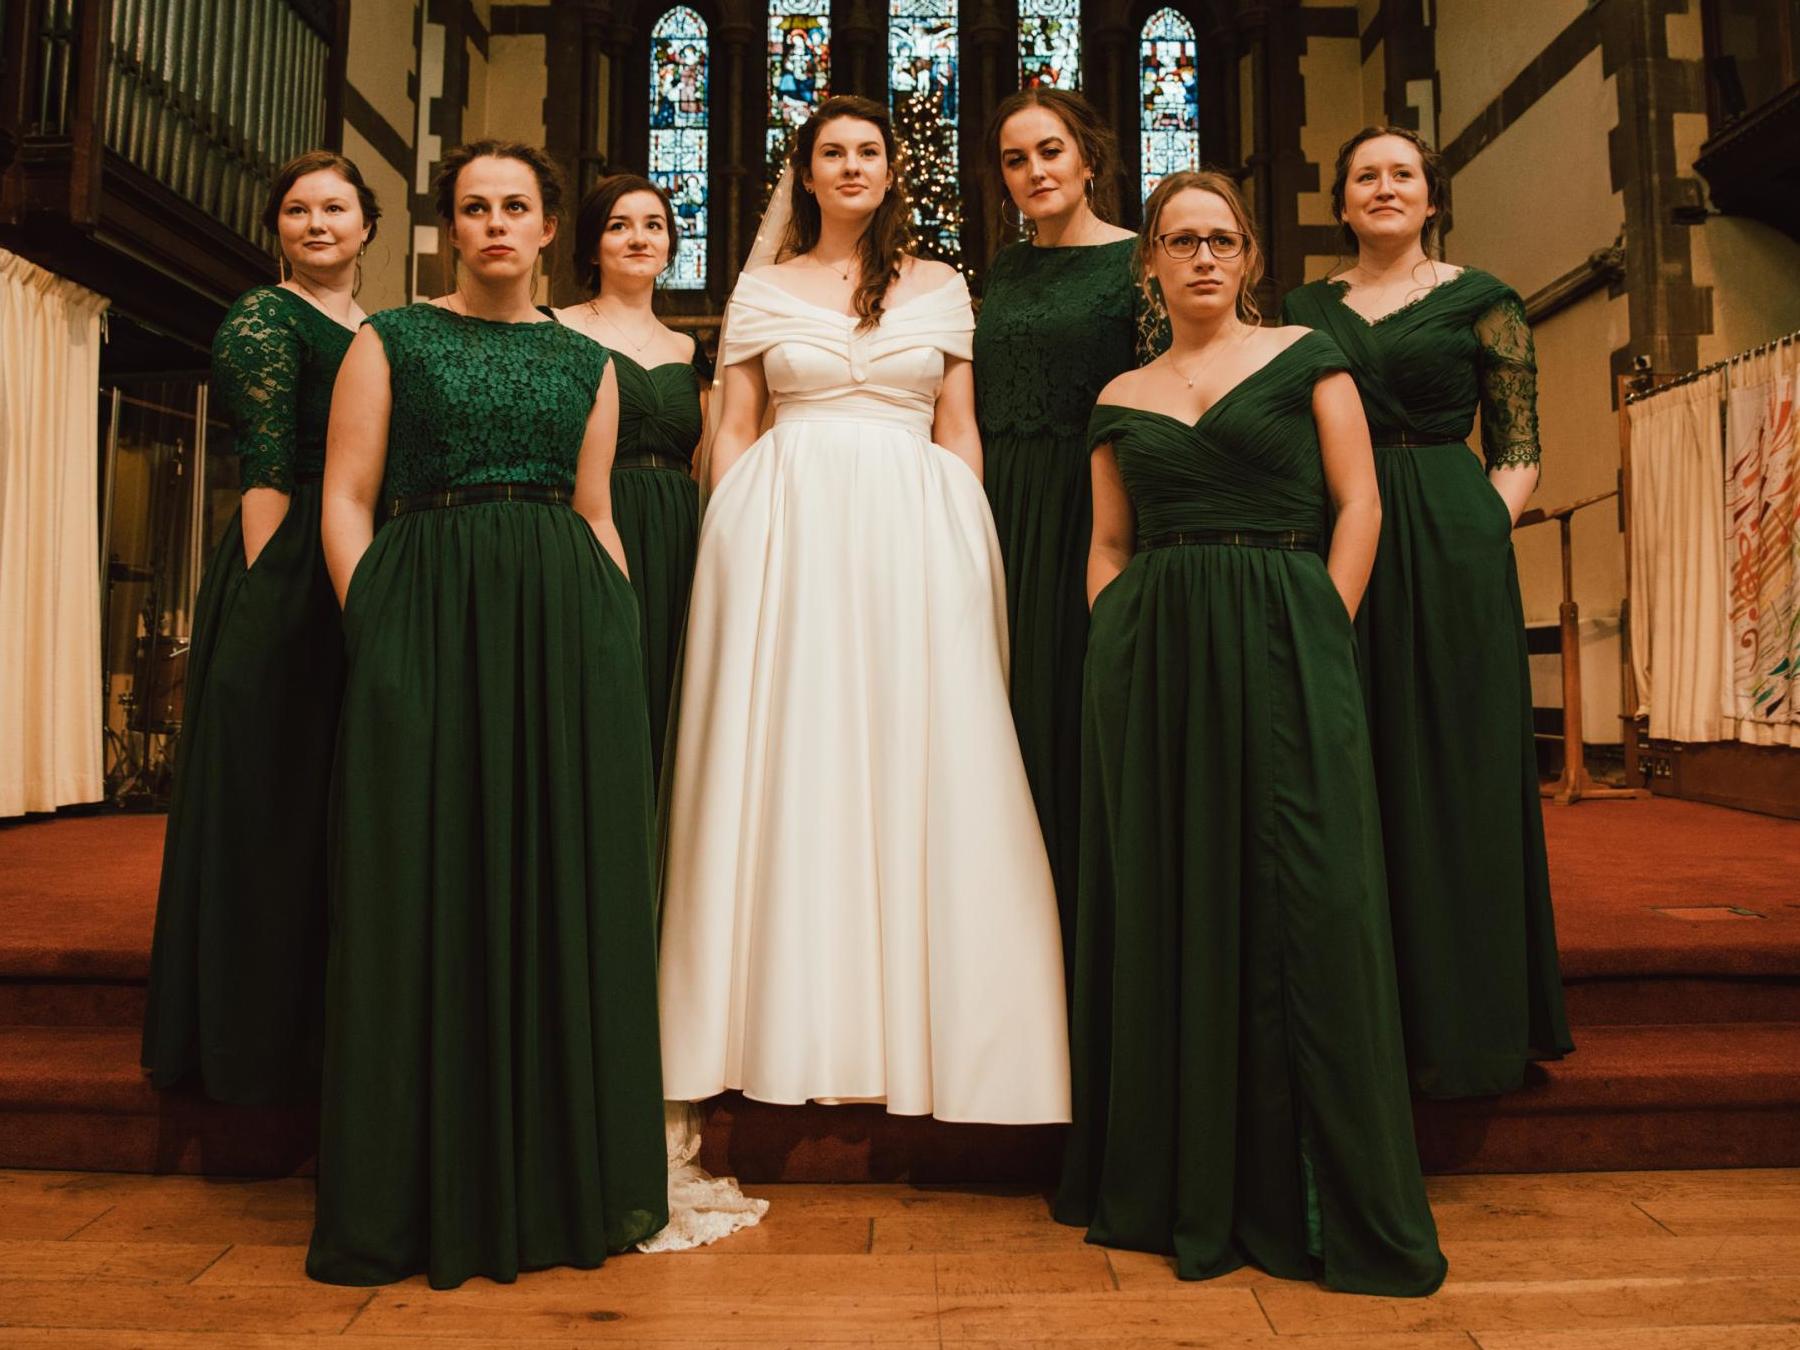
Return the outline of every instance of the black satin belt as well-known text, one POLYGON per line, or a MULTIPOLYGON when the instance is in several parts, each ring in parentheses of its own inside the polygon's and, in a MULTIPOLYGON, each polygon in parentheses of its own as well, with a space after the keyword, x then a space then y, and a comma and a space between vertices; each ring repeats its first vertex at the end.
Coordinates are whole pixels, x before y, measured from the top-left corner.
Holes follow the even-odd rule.
POLYGON ((531 483, 496 483, 470 485, 391 499, 387 513, 390 519, 407 513, 485 503, 510 502, 556 505, 567 505, 571 499, 571 491, 565 488, 531 483))
POLYGON ((1460 443, 1463 438, 1448 438, 1426 439, 1404 435, 1388 435, 1374 441, 1373 449, 1406 449, 1431 448, 1460 443))
POLYGON ((1139 551, 1193 545, 1217 545, 1242 546, 1297 551, 1317 551, 1320 536, 1298 531, 1187 530, 1154 535, 1138 540, 1139 551))
POLYGON ((656 450, 639 450, 616 454, 613 463, 613 469, 626 469, 649 468, 673 470, 687 475, 691 472, 690 461, 687 457, 676 452, 656 450))

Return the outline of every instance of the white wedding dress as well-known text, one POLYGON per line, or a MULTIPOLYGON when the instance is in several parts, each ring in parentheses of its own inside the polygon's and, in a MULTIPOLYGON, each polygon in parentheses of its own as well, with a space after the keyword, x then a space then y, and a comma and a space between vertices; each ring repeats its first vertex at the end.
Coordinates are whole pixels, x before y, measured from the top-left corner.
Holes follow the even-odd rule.
POLYGON ((857 319, 804 302, 762 272, 744 273, 729 307, 719 368, 761 356, 775 422, 726 472, 704 514, 689 614, 669 812, 660 955, 660 1000, 665 1096, 696 1101, 732 1087, 767 1103, 882 1101, 890 1112, 966 1122, 1041 1123, 1069 1120, 1068 1050, 1059 931, 1052 881, 1008 706, 1003 571, 986 495, 968 465, 929 439, 946 356, 968 358, 974 321, 961 277, 890 307, 874 330, 856 332, 857 319))

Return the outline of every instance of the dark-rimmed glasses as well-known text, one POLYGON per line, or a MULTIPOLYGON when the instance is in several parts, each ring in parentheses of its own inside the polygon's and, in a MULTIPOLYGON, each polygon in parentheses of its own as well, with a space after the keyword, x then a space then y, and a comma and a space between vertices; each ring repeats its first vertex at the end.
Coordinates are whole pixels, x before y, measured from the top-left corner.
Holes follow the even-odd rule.
POLYGON ((1247 236, 1241 232, 1215 231, 1205 235, 1191 231, 1176 231, 1157 236, 1155 241, 1171 259, 1182 261, 1193 259, 1203 243, 1214 259, 1227 259, 1235 257, 1243 251, 1247 236))

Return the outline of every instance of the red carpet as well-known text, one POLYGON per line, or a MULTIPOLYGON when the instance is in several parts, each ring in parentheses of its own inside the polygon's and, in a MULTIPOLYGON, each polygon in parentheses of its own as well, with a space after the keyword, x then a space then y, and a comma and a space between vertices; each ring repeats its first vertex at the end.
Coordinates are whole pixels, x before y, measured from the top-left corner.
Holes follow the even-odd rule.
MULTIPOLYGON (((1800 1165, 1800 823, 1661 798, 1637 802, 1597 802, 1546 810, 1553 882, 1577 1054, 1536 1074, 1530 1088, 1501 1100, 1419 1105, 1420 1148, 1431 1171, 1800 1165)), ((306 1170, 312 1147, 310 1112, 224 1109, 184 1092, 157 1094, 143 1081, 135 1063, 164 819, 104 814, 0 826, 0 1166, 254 1174, 306 1170)), ((771 1108, 730 1096, 710 1107, 706 1163, 752 1180, 1042 1180, 1053 1173, 1060 1132, 963 1126, 891 1117, 875 1108, 771 1108)))

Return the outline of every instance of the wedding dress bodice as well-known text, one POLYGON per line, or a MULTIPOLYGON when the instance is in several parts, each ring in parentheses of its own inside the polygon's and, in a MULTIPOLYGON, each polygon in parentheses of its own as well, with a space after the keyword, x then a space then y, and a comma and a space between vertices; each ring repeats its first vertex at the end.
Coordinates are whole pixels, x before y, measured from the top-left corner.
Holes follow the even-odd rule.
POLYGON ((719 365, 723 367, 760 356, 777 423, 801 420, 878 420, 900 424, 928 439, 947 357, 970 358, 974 325, 967 288, 960 275, 887 309, 876 327, 858 331, 858 318, 809 303, 755 272, 741 276, 729 308, 719 365))

